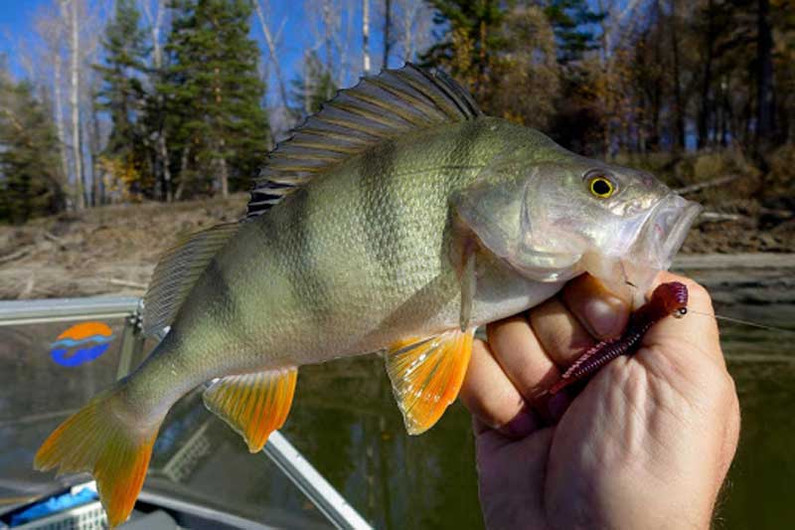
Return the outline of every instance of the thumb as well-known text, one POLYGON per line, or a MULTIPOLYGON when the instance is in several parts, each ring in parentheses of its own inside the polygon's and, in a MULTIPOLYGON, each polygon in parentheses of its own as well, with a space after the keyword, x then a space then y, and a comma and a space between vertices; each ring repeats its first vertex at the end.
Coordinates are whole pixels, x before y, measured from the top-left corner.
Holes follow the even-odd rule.
POLYGON ((619 297, 613 294, 596 278, 586 273, 576 278, 567 284, 563 291, 563 301, 568 308, 591 335, 599 339, 613 338, 621 335, 627 324, 630 311, 629 305, 619 297))

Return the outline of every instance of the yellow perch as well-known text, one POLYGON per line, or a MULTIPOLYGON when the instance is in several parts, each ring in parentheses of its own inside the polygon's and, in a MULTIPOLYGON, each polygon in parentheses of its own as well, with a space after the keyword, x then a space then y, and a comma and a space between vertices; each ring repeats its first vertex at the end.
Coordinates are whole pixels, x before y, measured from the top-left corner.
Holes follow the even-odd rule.
POLYGON ((419 434, 432 426, 456 397, 466 371, 475 327, 533 307, 556 293, 568 279, 587 271, 620 289, 630 280, 642 294, 656 271, 668 267, 699 207, 675 195, 649 174, 581 157, 565 150, 539 132, 483 115, 469 95, 449 78, 410 65, 362 80, 356 87, 342 91, 271 153, 252 192, 246 219, 198 233, 161 258, 145 300, 144 327, 147 335, 169 329, 163 341, 135 372, 95 398, 52 433, 35 456, 37 469, 93 473, 112 526, 126 521, 141 489, 159 426, 173 403, 200 383, 216 380, 204 393, 205 405, 244 437, 252 453, 261 450, 271 432, 284 424, 292 401, 299 365, 378 351, 385 352, 386 367, 409 433, 419 434))

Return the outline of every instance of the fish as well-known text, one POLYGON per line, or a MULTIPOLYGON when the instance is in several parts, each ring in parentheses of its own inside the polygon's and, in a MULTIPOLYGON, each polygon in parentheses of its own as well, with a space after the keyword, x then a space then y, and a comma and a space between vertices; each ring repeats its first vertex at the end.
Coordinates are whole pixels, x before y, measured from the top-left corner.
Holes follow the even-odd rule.
POLYGON ((127 520, 142 487, 159 427, 172 404, 203 383, 205 406, 241 435, 252 453, 262 449, 270 433, 284 425, 293 400, 299 366, 380 351, 409 434, 420 434, 434 425, 457 396, 465 375, 477 327, 532 308, 556 294, 568 280, 587 272, 628 298, 650 286, 656 272, 669 267, 700 207, 675 194, 649 173, 586 158, 564 149, 539 131, 484 114, 466 91, 447 75, 408 64, 361 80, 355 87, 342 90, 271 152, 254 184, 245 218, 197 233, 167 252, 156 267, 144 301, 143 332, 163 339, 135 371, 98 395, 54 430, 35 454, 36 469, 92 473, 111 527, 127 520))

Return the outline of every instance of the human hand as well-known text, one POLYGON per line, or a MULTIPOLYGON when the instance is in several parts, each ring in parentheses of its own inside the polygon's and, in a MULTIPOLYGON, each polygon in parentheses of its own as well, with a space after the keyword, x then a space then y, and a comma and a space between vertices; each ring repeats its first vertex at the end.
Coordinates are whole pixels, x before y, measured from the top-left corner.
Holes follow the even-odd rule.
POLYGON ((663 272, 658 282, 679 281, 688 286, 690 314, 681 319, 665 318, 645 335, 640 350, 632 357, 620 357, 599 371, 575 397, 569 388, 551 398, 544 392, 559 378, 562 371, 599 338, 618 335, 627 324, 628 308, 587 274, 570 282, 559 296, 528 312, 488 326, 488 344, 477 340, 460 397, 474 417, 480 501, 485 520, 489 528, 709 528, 714 505, 738 443, 740 416, 736 392, 721 352, 715 319, 697 313, 713 314, 707 290, 688 279, 663 272))

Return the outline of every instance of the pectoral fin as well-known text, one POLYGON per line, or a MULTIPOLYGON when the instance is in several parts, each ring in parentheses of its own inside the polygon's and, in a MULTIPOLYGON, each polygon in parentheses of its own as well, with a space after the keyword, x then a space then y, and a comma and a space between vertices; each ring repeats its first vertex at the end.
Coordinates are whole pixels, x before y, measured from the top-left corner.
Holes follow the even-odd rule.
POLYGON ((410 340, 394 344, 386 356, 386 367, 398 405, 403 415, 407 431, 413 435, 420 434, 432 427, 441 417, 448 406, 456 399, 464 378, 472 351, 474 327, 465 331, 453 330, 425 340, 414 341, 410 340))
POLYGON ((203 394, 204 403, 209 410, 217 415, 244 437, 250 452, 255 453, 262 450, 271 432, 282 427, 288 415, 293 398, 297 376, 297 370, 294 366, 270 371, 225 377, 212 384, 203 394))

